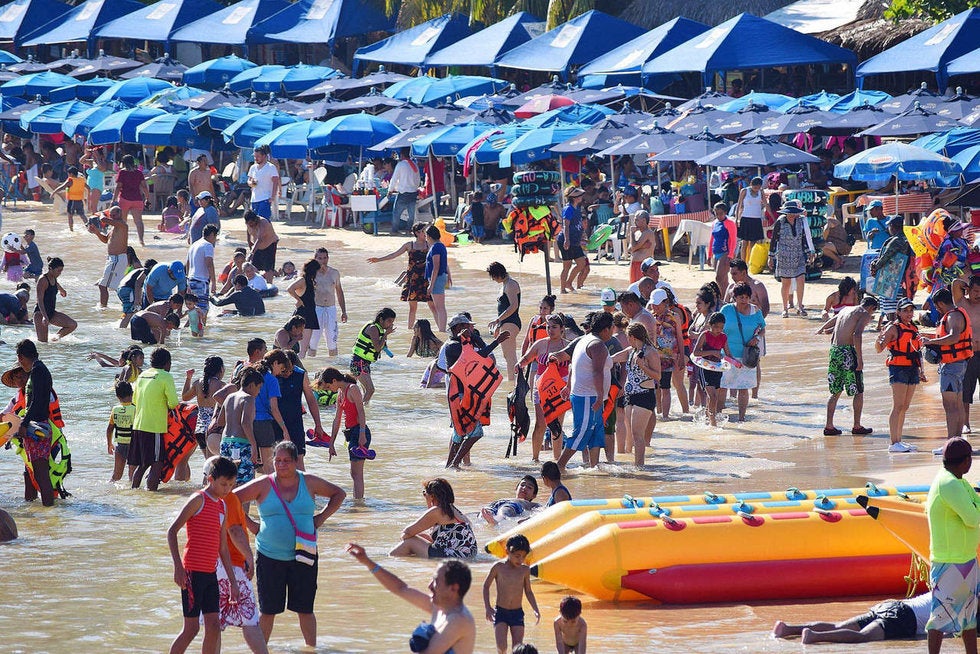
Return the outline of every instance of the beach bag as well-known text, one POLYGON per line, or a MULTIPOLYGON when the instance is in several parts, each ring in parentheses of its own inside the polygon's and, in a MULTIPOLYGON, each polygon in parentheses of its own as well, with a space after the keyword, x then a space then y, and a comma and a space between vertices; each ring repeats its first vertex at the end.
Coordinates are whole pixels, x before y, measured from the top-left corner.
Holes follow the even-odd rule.
POLYGON ((743 353, 742 362, 745 367, 754 369, 758 366, 761 353, 759 345, 748 345, 742 330, 742 326, 738 311, 735 310, 740 336, 743 342, 743 353))
POLYGON ((274 479, 270 477, 270 483, 272 488, 284 507, 285 512, 295 531, 296 537, 295 560, 310 566, 315 565, 317 558, 317 548, 316 533, 309 533, 300 531, 285 501, 282 497, 277 486, 274 479))

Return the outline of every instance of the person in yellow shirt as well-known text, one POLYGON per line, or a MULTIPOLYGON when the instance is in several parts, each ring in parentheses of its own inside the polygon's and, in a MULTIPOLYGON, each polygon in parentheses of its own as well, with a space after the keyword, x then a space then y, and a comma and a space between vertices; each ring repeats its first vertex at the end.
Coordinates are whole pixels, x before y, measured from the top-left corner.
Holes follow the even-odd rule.
POLYGON ((972 466, 972 447, 968 441, 960 437, 948 439, 943 449, 943 468, 933 480, 925 505, 930 533, 931 584, 933 591, 930 618, 926 625, 929 654, 939 654, 944 633, 961 633, 966 653, 977 654, 977 590, 980 579, 977 557, 977 548, 980 543, 980 497, 969 482, 963 478, 972 466))
POLYGON ((77 167, 72 166, 68 168, 68 179, 54 190, 53 194, 67 189, 67 207, 68 223, 70 231, 73 231, 73 216, 77 214, 84 222, 86 218, 85 207, 84 203, 88 190, 85 176, 81 174, 77 167))

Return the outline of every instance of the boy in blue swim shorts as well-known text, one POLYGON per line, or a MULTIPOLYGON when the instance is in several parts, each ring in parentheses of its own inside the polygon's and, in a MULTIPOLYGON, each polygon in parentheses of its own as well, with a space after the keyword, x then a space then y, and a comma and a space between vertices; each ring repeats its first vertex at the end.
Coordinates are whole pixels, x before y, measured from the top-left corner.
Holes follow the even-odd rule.
POLYGON ((518 534, 507 540, 507 559, 493 565, 484 583, 483 592, 487 620, 493 622, 494 626, 497 652, 501 654, 511 651, 507 646, 508 630, 511 637, 512 645, 516 646, 523 642, 525 617, 522 603, 525 593, 537 621, 541 618, 530 583, 530 568, 525 564, 525 560, 531 549, 528 540, 525 536, 518 534), (490 589, 495 581, 497 586, 497 599, 495 607, 491 608, 490 599, 490 589))

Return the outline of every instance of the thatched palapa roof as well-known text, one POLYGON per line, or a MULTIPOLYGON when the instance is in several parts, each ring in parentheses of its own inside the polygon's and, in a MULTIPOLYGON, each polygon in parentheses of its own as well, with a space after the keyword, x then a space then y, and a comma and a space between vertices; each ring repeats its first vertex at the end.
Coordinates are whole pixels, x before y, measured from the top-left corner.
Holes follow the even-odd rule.
POLYGON ((918 19, 910 19, 898 21, 891 21, 884 18, 884 3, 880 0, 866 0, 858 13, 857 20, 841 27, 816 35, 821 39, 851 50, 857 54, 861 62, 933 26, 933 21, 918 19))
POLYGON ((749 13, 760 17, 794 3, 795 0, 740 0, 736 2, 725 2, 717 0, 687 0, 683 2, 671 2, 664 0, 635 0, 618 16, 622 19, 648 29, 652 29, 669 21, 680 15, 690 19, 714 26, 742 13, 749 13))

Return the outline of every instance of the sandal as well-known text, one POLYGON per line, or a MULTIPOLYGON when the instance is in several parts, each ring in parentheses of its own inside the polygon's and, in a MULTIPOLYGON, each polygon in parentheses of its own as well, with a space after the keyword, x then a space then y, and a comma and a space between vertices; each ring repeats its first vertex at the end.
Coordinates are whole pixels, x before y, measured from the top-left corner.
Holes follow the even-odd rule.
POLYGON ((787 318, 789 317, 789 313, 787 309, 784 309, 781 314, 782 319, 783 318, 787 318))
POLYGON ((801 306, 796 312, 796 315, 800 317, 809 317, 805 308, 801 306))
POLYGON ((842 430, 835 428, 824 428, 823 433, 826 436, 837 436, 842 434, 842 430))

